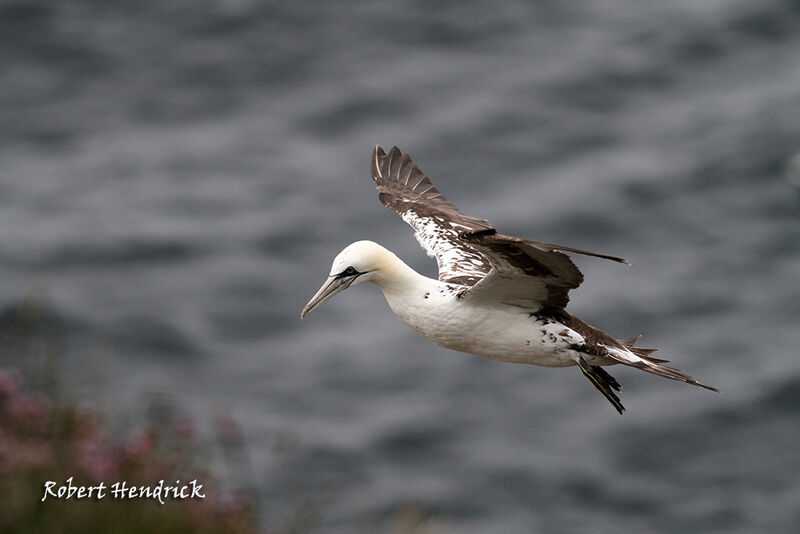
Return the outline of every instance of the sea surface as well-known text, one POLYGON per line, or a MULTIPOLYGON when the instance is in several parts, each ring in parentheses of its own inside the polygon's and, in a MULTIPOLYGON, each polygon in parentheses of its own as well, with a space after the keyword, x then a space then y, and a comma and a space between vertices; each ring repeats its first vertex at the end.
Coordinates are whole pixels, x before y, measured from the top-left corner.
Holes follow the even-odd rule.
POLYGON ((409 508, 435 533, 800 533, 800 3, 774 0, 599 0, 520 2, 349 1, 341 2, 1 0, 0 5, 0 329, 30 317, 24 340, 3 346, 1 363, 31 372, 55 365, 63 393, 135 418, 150 393, 167 395, 201 423, 216 413, 228 413, 242 426, 247 464, 222 476, 257 492, 264 528, 288 524, 296 514, 314 515, 319 533, 388 532, 409 508), (621 418, 577 370, 504 364, 435 347, 401 324, 375 287, 360 286, 332 300, 301 322, 298 313, 324 280, 334 255, 355 239, 377 240, 429 277, 437 272, 402 220, 379 203, 368 171, 374 145, 401 146, 464 213, 489 219, 501 232, 626 257, 632 268, 589 257, 574 258, 587 279, 572 295, 569 311, 621 338, 644 333, 641 344, 723 392, 718 394, 625 368, 614 368, 628 412, 621 418))

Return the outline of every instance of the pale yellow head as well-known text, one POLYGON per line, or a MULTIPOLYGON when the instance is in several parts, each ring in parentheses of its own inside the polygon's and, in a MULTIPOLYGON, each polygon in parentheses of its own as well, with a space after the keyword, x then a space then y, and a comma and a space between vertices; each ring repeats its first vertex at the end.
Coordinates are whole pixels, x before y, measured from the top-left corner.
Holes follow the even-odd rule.
POLYGON ((355 242, 349 245, 338 254, 332 264, 329 276, 325 283, 304 308, 301 313, 302 318, 338 293, 352 286, 369 281, 380 283, 396 269, 398 263, 404 265, 393 253, 376 243, 364 240, 355 242))

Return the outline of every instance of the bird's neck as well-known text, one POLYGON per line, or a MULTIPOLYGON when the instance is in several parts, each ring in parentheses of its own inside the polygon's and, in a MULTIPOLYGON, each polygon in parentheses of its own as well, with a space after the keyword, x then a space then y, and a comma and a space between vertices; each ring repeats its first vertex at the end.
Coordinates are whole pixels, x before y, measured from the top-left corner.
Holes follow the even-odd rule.
POLYGON ((393 254, 376 273, 372 280, 381 288, 387 302, 394 313, 406 324, 417 331, 425 335, 425 311, 433 301, 429 296, 438 293, 436 288, 440 282, 422 275, 418 273, 393 254))
POLYGON ((427 290, 431 285, 435 285, 437 281, 424 276, 418 273, 390 251, 385 257, 380 269, 376 273, 373 280, 383 291, 387 298, 396 297, 427 290))

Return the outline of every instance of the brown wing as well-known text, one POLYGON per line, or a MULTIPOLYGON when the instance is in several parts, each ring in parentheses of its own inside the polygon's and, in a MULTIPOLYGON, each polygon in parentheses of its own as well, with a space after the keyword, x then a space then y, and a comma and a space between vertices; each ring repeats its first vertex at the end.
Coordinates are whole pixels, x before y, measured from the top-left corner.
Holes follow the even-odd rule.
POLYGON ((403 219, 414 228, 418 240, 429 255, 436 258, 439 270, 439 280, 446 282, 471 286, 484 277, 492 267, 482 255, 461 239, 461 235, 480 232, 494 231, 488 221, 464 215, 435 188, 428 177, 414 164, 410 157, 394 146, 387 155, 382 146, 376 146, 371 163, 371 170, 381 203, 400 214, 403 219))
POLYGON ((530 242, 514 237, 499 234, 474 236, 467 238, 472 247, 488 259, 493 268, 489 274, 471 288, 463 297, 506 304, 534 310, 544 307, 557 308, 564 308, 569 300, 568 291, 577 287, 583 282, 583 275, 567 255, 553 250, 542 250, 530 242))
POLYGON ((408 156, 394 146, 387 155, 382 147, 376 146, 372 161, 372 174, 382 203, 400 214, 416 231, 416 237, 426 251, 437 259, 440 281, 472 287, 462 296, 539 310, 542 306, 563 308, 568 303, 568 291, 579 286, 583 279, 582 274, 563 251, 585 254, 627 263, 623 259, 556 245, 526 240, 500 234, 485 220, 464 215, 439 192, 408 156))
POLYGON ((524 308, 537 309, 544 307, 553 308, 565 308, 569 300, 568 292, 581 284, 584 276, 568 256, 560 250, 593 256, 628 264, 624 259, 551 244, 543 243, 495 233, 489 234, 465 235, 465 240, 488 259, 493 269, 487 276, 467 292, 463 297, 499 302, 524 308))

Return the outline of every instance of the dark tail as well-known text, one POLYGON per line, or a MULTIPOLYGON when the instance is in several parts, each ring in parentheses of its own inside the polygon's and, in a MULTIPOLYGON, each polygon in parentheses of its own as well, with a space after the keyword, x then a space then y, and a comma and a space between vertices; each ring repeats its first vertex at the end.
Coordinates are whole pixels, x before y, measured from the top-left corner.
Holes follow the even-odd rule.
POLYGON ((614 378, 599 366, 593 366, 588 364, 581 355, 578 359, 578 365, 583 373, 614 407, 622 415, 625 409, 615 391, 620 392, 622 388, 614 378))
POLYGON ((707 389, 712 391, 719 392, 718 388, 704 384, 693 377, 686 374, 679 369, 674 368, 658 363, 646 360, 639 362, 630 362, 617 360, 626 365, 631 366, 656 375, 675 380, 684 382, 707 389))
POLYGON ((719 392, 717 388, 704 384, 698 380, 686 374, 681 370, 665 365, 669 360, 658 359, 650 356, 657 349, 647 349, 633 346, 640 336, 635 337, 622 340, 618 342, 637 356, 642 357, 643 362, 630 362, 619 358, 615 358, 613 354, 607 354, 617 361, 624 364, 638 368, 649 373, 698 386, 712 391, 719 392))

